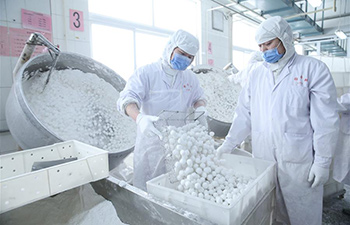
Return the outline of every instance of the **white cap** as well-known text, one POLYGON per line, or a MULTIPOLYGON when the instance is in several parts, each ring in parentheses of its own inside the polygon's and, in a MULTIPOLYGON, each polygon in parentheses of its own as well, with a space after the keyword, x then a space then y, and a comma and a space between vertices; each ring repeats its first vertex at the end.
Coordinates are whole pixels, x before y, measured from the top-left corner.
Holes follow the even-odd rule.
POLYGON ((197 38, 191 34, 183 30, 179 30, 173 34, 167 44, 163 52, 163 57, 162 55, 163 60, 169 63, 170 65, 170 57, 174 49, 177 47, 189 54, 195 56, 199 49, 199 42, 197 38))
POLYGON ((291 28, 286 20, 279 16, 275 16, 266 20, 260 24, 256 32, 255 39, 258 44, 261 44, 271 40, 275 38, 279 38, 283 43, 288 42, 292 43, 293 39, 293 33, 291 28))

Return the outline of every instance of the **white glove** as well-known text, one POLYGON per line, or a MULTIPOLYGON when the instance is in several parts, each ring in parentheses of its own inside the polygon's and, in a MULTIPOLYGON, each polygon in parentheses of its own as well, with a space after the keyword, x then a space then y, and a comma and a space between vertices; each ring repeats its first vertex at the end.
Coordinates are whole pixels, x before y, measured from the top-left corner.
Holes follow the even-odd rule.
POLYGON ((231 153, 232 149, 235 149, 229 146, 230 145, 225 145, 225 141, 217 150, 217 151, 216 155, 218 159, 220 159, 222 155, 222 154, 227 153, 231 153))
POLYGON ((197 108, 196 107, 195 112, 202 113, 203 113, 198 119, 199 123, 205 127, 206 128, 208 128, 207 117, 207 113, 208 115, 206 108, 203 106, 201 106, 197 108))
POLYGON ((136 122, 140 129, 141 133, 149 137, 156 135, 162 140, 163 137, 160 131, 156 128, 155 127, 153 122, 157 121, 159 118, 160 117, 145 115, 140 113, 137 117, 136 120, 136 122))
POLYGON ((329 168, 326 168, 318 166, 314 164, 311 167, 309 174, 308 181, 311 182, 312 182, 311 188, 314 188, 323 185, 328 181, 329 175, 329 168))
POLYGON ((230 75, 227 77, 230 82, 234 83, 235 77, 235 75, 233 74, 231 75, 230 75))

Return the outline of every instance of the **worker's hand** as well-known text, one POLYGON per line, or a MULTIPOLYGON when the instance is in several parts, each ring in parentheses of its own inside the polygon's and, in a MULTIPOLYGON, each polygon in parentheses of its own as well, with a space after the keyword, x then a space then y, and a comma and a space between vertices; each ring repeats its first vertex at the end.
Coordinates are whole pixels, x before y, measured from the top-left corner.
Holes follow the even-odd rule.
POLYGON ((234 82, 236 75, 234 74, 232 74, 227 77, 230 82, 234 83, 234 82))
POLYGON ((159 118, 160 117, 145 115, 140 113, 137 117, 136 120, 136 122, 140 129, 141 133, 149 137, 156 135, 157 135, 162 141, 163 137, 160 131, 154 126, 154 122, 158 120, 159 118))
POLYGON ((313 164, 311 167, 309 174, 308 181, 311 182, 312 182, 311 188, 314 188, 323 185, 328 181, 329 175, 329 168, 320 167, 320 166, 313 164))
POLYGON ((222 154, 227 153, 231 153, 233 149, 233 148, 226 144, 225 145, 225 141, 217 150, 217 151, 216 155, 218 159, 220 159, 222 155, 222 154))
POLYGON ((201 106, 197 108, 196 107, 195 112, 202 113, 203 113, 198 119, 199 123, 205 127, 207 129, 208 129, 207 114, 208 114, 206 108, 203 106, 201 106))

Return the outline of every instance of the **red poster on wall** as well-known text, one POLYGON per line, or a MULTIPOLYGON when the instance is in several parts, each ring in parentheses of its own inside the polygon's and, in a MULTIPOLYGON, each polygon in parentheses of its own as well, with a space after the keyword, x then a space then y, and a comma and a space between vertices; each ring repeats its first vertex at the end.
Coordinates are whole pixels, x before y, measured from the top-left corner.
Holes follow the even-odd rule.
POLYGON ((212 42, 208 41, 208 54, 212 54, 212 42))
POLYGON ((21 11, 22 27, 25 28, 39 30, 50 32, 52 31, 52 27, 51 16, 49 15, 44 14, 36 12, 23 9, 21 9, 21 11))

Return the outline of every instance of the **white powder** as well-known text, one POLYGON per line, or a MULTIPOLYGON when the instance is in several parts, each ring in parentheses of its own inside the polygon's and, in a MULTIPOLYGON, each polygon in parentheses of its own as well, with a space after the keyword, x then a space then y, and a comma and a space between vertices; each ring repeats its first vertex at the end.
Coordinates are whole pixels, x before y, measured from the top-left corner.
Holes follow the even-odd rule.
POLYGON ((29 225, 95 225, 101 224, 106 225, 120 225, 124 224, 120 220, 112 203, 106 200, 101 196, 96 194, 90 184, 88 184, 83 186, 61 193, 53 197, 49 197, 44 199, 22 207, 13 210, 1 215, 0 218, 0 224, 7 225, 20 225, 24 224, 29 225))
POLYGON ((119 92, 111 85, 95 74, 89 73, 85 73, 79 70, 68 69, 55 71, 51 74, 49 82, 43 90, 48 72, 37 74, 26 82, 25 95, 30 107, 34 114, 44 126, 62 140, 69 140, 74 139, 112 152, 116 152, 130 148, 134 145, 136 136, 136 124, 129 118, 122 116, 117 110, 117 101, 119 97, 119 92))
POLYGON ((209 70, 202 70, 206 72, 201 72, 196 74, 200 82, 200 84, 203 89, 207 99, 207 108, 209 116, 217 120, 224 122, 230 123, 232 122, 239 95, 242 88, 239 84, 235 84, 229 81, 226 73, 215 69, 209 70))

